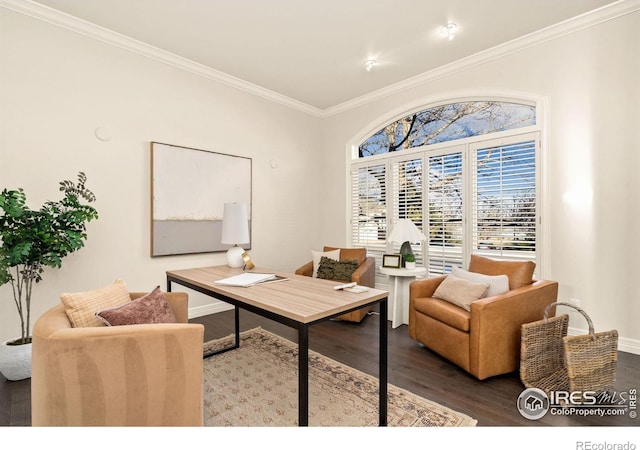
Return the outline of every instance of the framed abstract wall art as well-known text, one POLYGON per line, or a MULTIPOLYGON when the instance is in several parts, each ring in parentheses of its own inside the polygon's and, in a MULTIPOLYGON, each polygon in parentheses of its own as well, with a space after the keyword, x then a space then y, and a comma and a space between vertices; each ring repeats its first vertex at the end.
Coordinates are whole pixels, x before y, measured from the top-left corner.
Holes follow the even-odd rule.
MULTIPOLYGON (((249 219, 249 230, 251 230, 252 162, 250 158, 155 142, 151 142, 151 256, 158 256, 226 251, 231 245, 221 243, 222 220, 225 203, 246 203, 249 219)), ((250 244, 242 246, 246 249, 251 249, 250 244)))

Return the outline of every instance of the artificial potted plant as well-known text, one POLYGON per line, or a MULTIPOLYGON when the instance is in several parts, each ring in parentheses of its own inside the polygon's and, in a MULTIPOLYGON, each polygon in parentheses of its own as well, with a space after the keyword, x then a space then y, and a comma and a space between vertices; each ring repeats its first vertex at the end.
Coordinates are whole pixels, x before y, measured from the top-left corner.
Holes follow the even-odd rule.
POLYGON ((416 267, 415 257, 414 254, 409 253, 404 256, 405 264, 405 268, 408 269, 415 269, 416 267))
POLYGON ((9 380, 29 379, 31 371, 31 345, 30 322, 31 300, 33 284, 41 281, 45 266, 59 268, 64 257, 83 247, 86 239, 86 223, 98 217, 96 209, 87 204, 96 200, 94 194, 85 187, 86 175, 80 171, 77 184, 67 180, 61 182, 59 190, 65 194, 60 201, 48 201, 38 210, 32 210, 26 204, 26 196, 22 188, 15 190, 4 189, 0 194, 0 280, 0 286, 10 282, 21 325, 21 337, 4 342, 0 347, 0 372, 9 380))

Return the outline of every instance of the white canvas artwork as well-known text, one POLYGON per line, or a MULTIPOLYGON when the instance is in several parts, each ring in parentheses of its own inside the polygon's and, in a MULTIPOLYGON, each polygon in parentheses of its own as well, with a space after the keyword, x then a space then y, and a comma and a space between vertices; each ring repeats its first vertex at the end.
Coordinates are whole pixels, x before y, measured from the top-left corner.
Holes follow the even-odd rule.
POLYGON ((223 251, 231 246, 220 243, 224 203, 246 203, 249 216, 249 227, 251 231, 251 159, 203 150, 152 142, 151 147, 152 205, 151 252, 152 256, 223 251))

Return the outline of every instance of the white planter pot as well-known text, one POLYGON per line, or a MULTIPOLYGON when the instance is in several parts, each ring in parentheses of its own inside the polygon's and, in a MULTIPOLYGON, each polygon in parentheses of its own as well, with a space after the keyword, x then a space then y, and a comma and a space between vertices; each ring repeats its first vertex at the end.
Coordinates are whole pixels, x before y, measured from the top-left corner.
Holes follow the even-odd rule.
POLYGON ((14 345, 7 345, 15 339, 11 339, 2 343, 0 347, 0 372, 7 380, 14 381, 26 379, 31 377, 31 358, 32 344, 14 345))
POLYGON ((408 269, 412 270, 416 268, 416 263, 414 262, 405 262, 405 268, 408 269))

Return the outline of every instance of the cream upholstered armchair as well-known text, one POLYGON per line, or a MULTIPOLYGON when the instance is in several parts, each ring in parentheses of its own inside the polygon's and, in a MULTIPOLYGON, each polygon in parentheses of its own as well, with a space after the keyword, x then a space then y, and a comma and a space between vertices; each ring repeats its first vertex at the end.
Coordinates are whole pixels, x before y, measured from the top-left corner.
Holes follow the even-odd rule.
MULTIPOLYGON (((203 422, 203 325, 187 323, 188 297, 186 293, 165 293, 166 297, 178 323, 163 323, 73 328, 62 303, 48 310, 36 321, 33 332, 31 393, 32 399, 32 426, 201 426, 203 422)), ((130 293, 132 300, 141 297, 144 293, 130 293)))
MULTIPOLYGON (((477 278, 476 274, 498 278, 505 275, 508 283, 503 293, 456 305, 455 299, 444 300, 435 296, 447 297, 446 292, 435 294, 449 276, 442 276, 414 281, 410 285, 409 336, 462 368, 480 380, 493 376, 513 372, 519 369, 521 325, 542 319, 546 307, 557 300, 558 283, 550 281, 532 279, 535 264, 530 262, 498 261, 472 254, 467 276, 474 280, 473 287, 482 284, 482 276, 477 278)), ((447 279, 448 284, 457 277, 447 279)))
MULTIPOLYGON (((366 248, 342 248, 325 246, 322 253, 331 252, 335 253, 332 257, 336 258, 340 261, 357 261, 359 264, 349 279, 341 279, 335 281, 348 282, 355 282, 359 285, 373 288, 375 285, 375 258, 367 256, 366 248)), ((371 311, 371 307, 366 307, 337 317, 337 319, 354 322, 361 322, 367 314, 371 311)), ((318 267, 314 266, 314 261, 310 261, 296 270, 295 273, 299 275, 312 276, 317 272, 318 267)))

